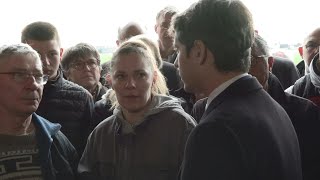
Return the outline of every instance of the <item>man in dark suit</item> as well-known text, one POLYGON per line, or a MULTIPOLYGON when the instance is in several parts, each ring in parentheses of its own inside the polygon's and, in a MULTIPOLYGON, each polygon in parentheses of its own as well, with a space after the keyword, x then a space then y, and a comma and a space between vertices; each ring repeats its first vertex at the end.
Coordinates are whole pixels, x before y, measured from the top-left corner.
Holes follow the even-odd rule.
POLYGON ((177 16, 174 22, 175 38, 175 45, 178 51, 178 64, 181 77, 184 83, 184 87, 187 92, 206 94, 208 98, 205 111, 199 124, 191 133, 188 139, 181 171, 181 180, 203 180, 220 179, 229 180, 233 179, 254 180, 298 180, 302 179, 301 171, 299 146, 296 134, 289 118, 284 109, 269 96, 255 78, 247 74, 250 66, 250 54, 254 31, 251 14, 241 1, 237 0, 232 1, 224 0, 201 0, 185 11, 185 12, 177 16))
MULTIPOLYGON (((295 83, 295 81, 299 79, 300 78, 300 74, 297 69, 293 62, 289 59, 278 57, 274 56, 272 65, 273 64, 274 65, 270 66, 271 71, 280 81, 284 89, 288 88, 289 87, 295 83)), ((269 64, 271 64, 270 62, 269 64)))
POLYGON ((316 180, 320 179, 320 153, 319 155, 320 147, 320 142, 314 139, 315 137, 319 137, 320 135, 319 129, 320 125, 320 108, 310 101, 306 99, 285 92, 280 82, 276 76, 269 72, 269 66, 268 62, 273 58, 270 54, 267 43, 263 38, 258 35, 255 35, 255 39, 252 47, 251 56, 252 56, 251 63, 251 67, 249 73, 257 78, 271 97, 279 103, 285 110, 289 116, 293 124, 298 137, 301 154, 302 167, 303 177, 304 180, 316 180), (265 55, 262 58, 261 55, 265 55), (257 56, 261 56, 258 59, 257 56))

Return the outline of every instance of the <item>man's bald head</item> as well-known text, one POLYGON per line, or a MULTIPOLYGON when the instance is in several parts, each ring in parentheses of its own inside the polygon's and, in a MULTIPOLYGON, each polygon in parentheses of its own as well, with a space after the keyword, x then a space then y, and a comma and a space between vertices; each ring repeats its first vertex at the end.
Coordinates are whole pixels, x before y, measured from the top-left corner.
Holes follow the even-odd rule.
POLYGON ((315 29, 304 39, 303 46, 303 50, 302 57, 304 61, 306 66, 305 65, 307 72, 308 70, 308 68, 307 68, 310 64, 314 56, 318 53, 320 44, 320 27, 319 27, 315 29))
POLYGON ((134 22, 130 22, 125 25, 126 26, 120 27, 119 26, 118 33, 118 38, 117 42, 116 42, 118 46, 125 41, 132 37, 137 35, 144 34, 144 30, 143 29, 138 23, 134 22))

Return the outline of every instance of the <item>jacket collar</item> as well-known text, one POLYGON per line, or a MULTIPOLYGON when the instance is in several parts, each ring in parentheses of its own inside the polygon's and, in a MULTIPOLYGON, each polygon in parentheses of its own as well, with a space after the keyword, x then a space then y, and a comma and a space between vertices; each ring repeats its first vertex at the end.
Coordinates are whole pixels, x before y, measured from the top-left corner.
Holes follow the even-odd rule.
POLYGON ((279 102, 283 102, 285 98, 285 93, 283 88, 280 82, 276 76, 271 73, 269 73, 268 84, 268 91, 267 91, 270 96, 280 104, 282 104, 279 102))
POLYGON ((34 113, 33 112, 32 118, 32 122, 33 122, 36 129, 36 138, 39 150, 41 164, 45 164, 49 159, 49 151, 53 140, 52 136, 53 136, 58 133, 59 129, 60 131, 61 125, 59 124, 55 124, 50 122, 34 113))
POLYGON ((44 87, 44 91, 48 88, 54 86, 61 86, 61 85, 63 82, 63 73, 61 67, 59 67, 57 74, 58 72, 58 74, 55 80, 48 81, 45 85, 44 87))
POLYGON ((241 96, 257 90, 262 89, 262 87, 255 77, 252 77, 250 74, 239 79, 233 83, 229 86, 222 92, 211 102, 206 110, 203 115, 202 118, 206 117, 208 114, 220 104, 227 99, 231 99, 234 97, 241 96))

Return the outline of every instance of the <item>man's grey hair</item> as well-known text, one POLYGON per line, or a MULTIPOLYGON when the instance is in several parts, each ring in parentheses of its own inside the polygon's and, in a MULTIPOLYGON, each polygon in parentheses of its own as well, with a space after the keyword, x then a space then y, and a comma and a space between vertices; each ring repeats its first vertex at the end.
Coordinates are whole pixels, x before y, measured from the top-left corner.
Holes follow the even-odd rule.
POLYGON ((256 32, 254 36, 254 41, 252 47, 255 51, 259 53, 259 55, 265 55, 269 56, 271 55, 270 53, 270 49, 265 39, 263 39, 260 35, 259 36, 256 32))
POLYGON ((157 13, 156 20, 157 24, 159 22, 160 18, 162 18, 166 16, 168 14, 171 16, 173 16, 177 14, 179 13, 177 12, 179 12, 177 8, 173 6, 167 6, 165 7, 157 13))
POLYGON ((0 49, 0 61, 11 56, 21 56, 28 55, 34 58, 41 63, 40 57, 37 51, 35 51, 32 47, 27 44, 21 43, 18 44, 6 45, 1 46, 0 49))

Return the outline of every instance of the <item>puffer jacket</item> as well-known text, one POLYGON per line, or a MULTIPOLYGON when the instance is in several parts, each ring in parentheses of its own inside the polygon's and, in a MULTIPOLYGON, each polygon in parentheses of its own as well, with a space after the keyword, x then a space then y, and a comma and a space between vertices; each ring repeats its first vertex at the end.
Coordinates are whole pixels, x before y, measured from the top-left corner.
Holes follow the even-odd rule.
POLYGON ((42 99, 38 109, 36 112, 39 115, 45 118, 51 122, 61 124, 61 130, 67 137, 71 142, 77 150, 79 154, 82 154, 90 130, 89 129, 93 114, 94 103, 92 97, 88 91, 81 87, 69 81, 64 79, 61 72, 60 73, 56 81, 49 81, 44 87, 42 99))
POLYGON ((145 115, 143 119, 136 124, 132 125, 125 121, 120 108, 115 109, 113 115, 102 122, 96 127, 89 137, 87 145, 79 164, 78 168, 78 172, 81 178, 79 179, 97 179, 120 180, 130 179, 133 180, 172 180, 177 178, 178 171, 183 157, 185 143, 190 132, 196 124, 192 117, 186 113, 184 111, 176 98, 165 96, 153 96, 151 109, 145 115))

